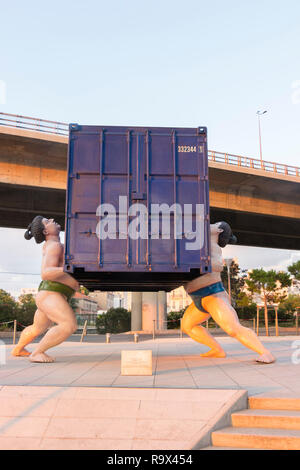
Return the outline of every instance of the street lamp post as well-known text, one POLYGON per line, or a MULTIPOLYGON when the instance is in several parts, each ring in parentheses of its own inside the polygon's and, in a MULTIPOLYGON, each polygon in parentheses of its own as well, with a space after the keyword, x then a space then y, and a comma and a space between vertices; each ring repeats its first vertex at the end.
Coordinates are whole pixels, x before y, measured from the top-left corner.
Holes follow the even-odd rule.
POLYGON ((279 303, 273 303, 272 307, 273 305, 275 312, 275 333, 277 337, 279 335, 278 318, 278 311, 279 303))
POLYGON ((266 336, 269 336, 268 321, 268 308, 266 295, 265 290, 266 292, 267 283, 265 283, 264 286, 264 310, 265 322, 266 336))
POLYGON ((261 134, 260 117, 262 115, 268 112, 266 110, 262 112, 261 111, 257 111, 258 120, 259 136, 260 153, 260 157, 261 163, 262 165, 262 151, 261 134))

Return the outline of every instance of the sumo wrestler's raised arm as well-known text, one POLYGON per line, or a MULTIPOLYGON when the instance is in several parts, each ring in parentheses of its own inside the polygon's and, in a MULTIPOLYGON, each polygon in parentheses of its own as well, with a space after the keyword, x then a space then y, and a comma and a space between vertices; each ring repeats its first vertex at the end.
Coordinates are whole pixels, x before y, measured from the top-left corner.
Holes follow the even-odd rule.
POLYGON ((59 266, 63 248, 60 243, 52 243, 46 247, 45 253, 42 264, 41 275, 42 280, 48 280, 60 282, 65 284, 76 290, 80 289, 77 281, 69 274, 64 272, 62 266, 59 266))

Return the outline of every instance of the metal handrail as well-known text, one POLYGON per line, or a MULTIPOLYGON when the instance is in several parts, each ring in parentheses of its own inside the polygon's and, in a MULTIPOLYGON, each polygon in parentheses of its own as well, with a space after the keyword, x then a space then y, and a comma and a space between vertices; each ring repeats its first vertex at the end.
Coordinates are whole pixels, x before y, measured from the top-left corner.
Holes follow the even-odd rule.
POLYGON ((261 170, 278 174, 283 175, 293 176, 300 177, 300 168, 294 166, 273 162, 265 161, 248 157, 225 153, 209 150, 208 153, 208 159, 213 162, 220 163, 254 169, 261 170))
MULTIPOLYGON (((237 155, 209 150, 208 151, 208 159, 213 162, 253 169, 262 170, 274 174, 300 177, 300 168, 294 166, 273 162, 265 161, 258 159, 237 155)), ((66 123, 35 118, 19 115, 4 113, 0 112, 0 125, 4 126, 20 128, 42 132, 48 134, 54 134, 68 136, 69 132, 69 125, 66 123)))
POLYGON ((11 127, 21 128, 27 130, 32 130, 47 133, 68 136, 69 132, 68 125, 69 124, 60 122, 30 117, 21 115, 17 115, 5 113, 0 112, 0 125, 11 127))

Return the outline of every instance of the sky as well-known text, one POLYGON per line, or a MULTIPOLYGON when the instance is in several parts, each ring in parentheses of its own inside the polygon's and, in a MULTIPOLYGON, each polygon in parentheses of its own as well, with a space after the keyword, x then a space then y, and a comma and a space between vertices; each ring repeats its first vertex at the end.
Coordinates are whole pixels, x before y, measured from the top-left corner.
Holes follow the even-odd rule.
MULTIPOLYGON (((300 30, 299 26, 300 4, 299 0, 255 0, 250 2, 215 0, 208 2, 200 0, 153 0, 149 2, 132 0, 86 1, 69 0, 45 2, 30 0, 2 3, 0 21, 1 26, 0 63, 0 111, 69 123, 135 126, 208 127, 208 149, 259 158, 257 110, 268 110, 261 118, 262 150, 264 160, 300 166, 300 30)), ((23 231, 0 228, 0 286, 16 293, 19 287, 35 287, 39 276, 10 275, 5 272, 39 272, 41 247, 24 241, 23 231)), ((283 266, 290 260, 298 257, 299 252, 238 247, 229 248, 245 267, 262 262, 267 266, 283 266)))

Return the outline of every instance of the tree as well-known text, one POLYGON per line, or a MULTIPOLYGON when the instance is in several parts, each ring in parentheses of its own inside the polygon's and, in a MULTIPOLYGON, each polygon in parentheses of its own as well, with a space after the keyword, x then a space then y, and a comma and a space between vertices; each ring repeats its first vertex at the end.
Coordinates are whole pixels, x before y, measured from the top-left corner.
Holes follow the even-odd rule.
POLYGON ((267 307, 268 303, 280 303, 287 297, 287 293, 283 289, 291 285, 291 279, 289 274, 283 271, 277 272, 274 270, 266 271, 262 269, 255 269, 249 272, 249 278, 245 280, 248 289, 252 294, 256 293, 261 294, 264 302, 266 332, 268 336, 268 311, 267 307))
POLYGON ((19 296, 19 304, 17 314, 17 320, 21 325, 26 326, 31 325, 33 322, 33 318, 37 308, 35 301, 35 300, 32 294, 27 294, 19 296))
POLYGON ((78 306, 78 299, 73 297, 72 297, 69 303, 70 306, 75 314, 76 314, 78 306))
POLYGON ((287 298, 280 303, 279 307, 284 313, 289 314, 294 314, 297 309, 297 307, 300 308, 300 296, 298 295, 296 295, 290 294, 287 298))
POLYGON ((125 309, 126 308, 110 308, 107 312, 102 314, 97 317, 96 322, 96 327, 99 334, 112 333, 120 333, 130 331, 131 327, 131 312, 125 309))
MULTIPOLYGON (((244 287, 245 281, 240 275, 240 268, 238 264, 234 260, 231 262, 230 269, 230 276, 231 296, 232 304, 236 306, 242 288, 244 287)), ((221 278, 224 285, 228 293, 229 288, 228 285, 228 270, 226 265, 225 264, 223 270, 221 273, 221 278)))
POLYGON ((182 317, 186 309, 184 308, 177 312, 173 311, 172 311, 167 314, 167 329, 176 329, 180 328, 180 320, 182 317))
POLYGON ((241 307, 241 308, 250 306, 253 302, 252 301, 252 296, 247 295, 247 293, 243 291, 240 291, 238 295, 236 301, 236 307, 241 307))
POLYGON ((82 294, 87 295, 89 294, 89 290, 85 287, 86 286, 80 285, 80 287, 79 292, 82 294))
POLYGON ((242 319, 249 320, 255 318, 257 313, 257 305, 254 303, 249 302, 251 303, 247 304, 246 304, 238 306, 235 308, 239 318, 242 319))
POLYGON ((12 321, 16 318, 18 306, 14 298, 9 293, 2 289, 0 289, 0 323, 8 322, 12 321))
POLYGON ((299 260, 288 267, 288 271, 289 271, 291 275, 293 275, 295 279, 300 280, 300 260, 299 260))

